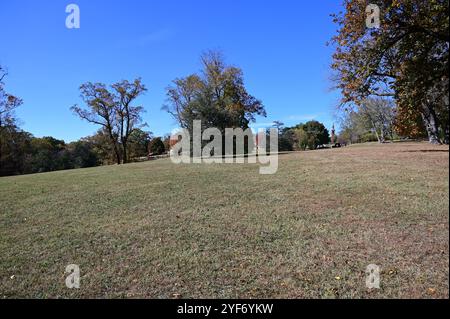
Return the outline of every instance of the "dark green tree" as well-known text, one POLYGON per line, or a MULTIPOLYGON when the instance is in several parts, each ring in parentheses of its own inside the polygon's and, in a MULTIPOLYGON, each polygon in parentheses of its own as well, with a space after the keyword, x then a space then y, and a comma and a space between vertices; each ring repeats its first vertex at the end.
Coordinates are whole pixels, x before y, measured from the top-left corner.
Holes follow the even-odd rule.
POLYGON ((166 149, 162 140, 161 137, 157 137, 153 139, 152 140, 150 143, 150 153, 152 153, 154 155, 160 155, 165 153, 166 151, 166 149))
POLYGON ((130 136, 129 141, 129 155, 131 159, 135 158, 144 157, 148 155, 150 142, 152 138, 152 133, 150 132, 146 132, 140 129, 135 129, 130 136))
POLYGON ((167 88, 167 103, 163 108, 175 118, 181 127, 192 131, 193 120, 202 120, 202 130, 212 127, 218 128, 223 134, 226 128, 237 128, 248 129, 250 123, 255 121, 255 115, 267 116, 262 102, 250 94, 245 87, 242 70, 236 67, 227 65, 221 53, 213 50, 201 55, 202 69, 201 73, 174 80, 172 85, 167 88))
POLYGON ((69 143, 66 148, 66 154, 67 160, 65 164, 65 169, 72 168, 78 168, 93 167, 99 165, 100 160, 92 144, 84 140, 80 140, 75 142, 69 143))
POLYGON ((44 137, 42 138, 33 138, 31 142, 32 155, 31 164, 31 171, 34 173, 46 172, 64 169, 67 162, 67 157, 64 157, 64 151, 66 146, 64 141, 56 139, 52 137, 44 137))
POLYGON ((307 122, 304 124, 297 125, 296 128, 305 131, 306 135, 307 142, 309 149, 316 149, 319 145, 328 144, 330 140, 329 132, 322 123, 317 121, 313 120, 307 122))

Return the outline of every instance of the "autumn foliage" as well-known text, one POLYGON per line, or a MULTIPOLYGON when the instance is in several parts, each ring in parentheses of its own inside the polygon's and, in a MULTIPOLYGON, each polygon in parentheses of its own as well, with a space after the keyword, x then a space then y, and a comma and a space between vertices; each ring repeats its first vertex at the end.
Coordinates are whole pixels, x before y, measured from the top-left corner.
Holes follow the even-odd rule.
POLYGON ((371 96, 381 96, 395 99, 398 109, 395 124, 396 130, 403 135, 418 136, 425 129, 431 143, 448 142, 449 129, 448 124, 449 105, 448 100, 448 90, 449 80, 448 76, 449 22, 448 12, 449 2, 444 0, 398 0, 370 1, 380 8, 380 28, 368 28, 365 20, 374 13, 367 10, 368 1, 358 0, 344 0, 345 11, 334 15, 334 21, 340 28, 333 40, 336 50, 333 56, 334 81, 342 94, 342 105, 357 107, 365 99, 371 96))

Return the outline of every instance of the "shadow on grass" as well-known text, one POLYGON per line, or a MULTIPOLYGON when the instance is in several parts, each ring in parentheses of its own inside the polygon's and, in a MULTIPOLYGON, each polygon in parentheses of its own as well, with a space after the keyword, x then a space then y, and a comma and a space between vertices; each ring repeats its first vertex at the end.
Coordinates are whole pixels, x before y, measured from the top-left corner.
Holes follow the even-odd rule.
POLYGON ((443 152, 447 153, 450 151, 448 150, 406 150, 408 151, 404 151, 402 152, 413 153, 422 153, 439 152, 443 152))

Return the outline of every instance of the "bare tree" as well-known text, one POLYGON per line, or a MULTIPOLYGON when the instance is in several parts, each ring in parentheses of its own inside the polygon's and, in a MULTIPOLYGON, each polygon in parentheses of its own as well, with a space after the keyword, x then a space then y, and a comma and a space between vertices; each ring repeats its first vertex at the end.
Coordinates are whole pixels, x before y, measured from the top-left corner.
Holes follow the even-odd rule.
POLYGON ((393 140, 393 126, 395 115, 395 105, 393 101, 388 99, 378 98, 371 98, 363 101, 359 108, 359 112, 362 116, 369 124, 376 135, 379 143, 384 143, 386 140, 387 135, 393 140))

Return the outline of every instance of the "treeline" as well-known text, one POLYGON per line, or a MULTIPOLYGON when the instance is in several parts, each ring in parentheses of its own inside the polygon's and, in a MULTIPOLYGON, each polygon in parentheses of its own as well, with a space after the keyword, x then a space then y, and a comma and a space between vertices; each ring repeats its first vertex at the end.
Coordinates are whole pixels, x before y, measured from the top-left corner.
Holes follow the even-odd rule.
MULTIPOLYGON (((70 143, 50 137, 37 138, 19 128, 13 111, 22 104, 22 100, 5 92, 3 80, 7 74, 1 69, 0 91, 0 175, 26 174, 109 164, 121 164, 141 159, 149 155, 157 155, 170 151, 170 135, 163 138, 153 138, 149 132, 143 131, 147 125, 142 118, 144 107, 135 103, 147 90, 140 78, 130 82, 125 80, 110 85, 88 82, 80 85, 80 93, 84 106, 75 105, 70 108, 79 118, 100 127, 96 134, 70 143)), ((227 65, 221 53, 216 51, 209 51, 201 56, 202 72, 175 79, 166 92, 168 103, 162 108, 173 116, 182 128, 192 129, 193 120, 202 120, 202 131, 211 127, 218 128, 223 134, 226 128, 237 128, 248 129, 250 123, 255 121, 256 116, 267 116, 262 102, 247 91, 244 83, 242 70, 232 65, 227 65)), ((329 142, 329 134, 322 123, 311 121, 291 128, 278 127, 280 136, 280 150, 314 149, 329 142)))
POLYGON ((0 176, 10 175, 36 173, 66 169, 95 166, 99 164, 99 159, 97 155, 93 150, 93 146, 88 141, 79 141, 67 144, 63 141, 51 137, 35 138, 30 133, 18 130, 12 127, 9 127, 4 129, 0 137, 2 141, 1 148, 2 155, 0 159, 0 176))
MULTIPOLYGON (((66 143, 65 141, 49 137, 38 138, 27 132, 21 130, 15 126, 7 126, 1 128, 0 135, 0 176, 36 173, 70 169, 92 167, 102 165, 114 164, 116 160, 108 138, 103 131, 99 131, 95 135, 84 138, 74 142, 66 143)), ((165 153, 169 146, 169 137, 167 136, 163 139, 160 137, 152 138, 151 133, 140 130, 135 130, 130 136, 128 149, 129 153, 130 161, 136 161, 148 156, 149 154, 158 155, 165 153)))
POLYGON ((96 134, 70 143, 51 137, 38 138, 20 128, 14 111, 23 103, 21 99, 5 91, 4 81, 7 75, 6 70, 0 65, 0 176, 35 173, 111 164, 115 163, 119 164, 139 160, 150 155, 158 155, 166 153, 169 149, 170 136, 158 137, 153 137, 151 133, 143 130, 146 125, 142 120, 143 107, 132 105, 133 101, 146 90, 139 78, 132 82, 122 81, 114 84, 109 88, 100 83, 86 83, 80 86, 81 97, 87 106, 84 110, 76 105, 71 108, 77 115, 83 119, 100 126, 96 134))

